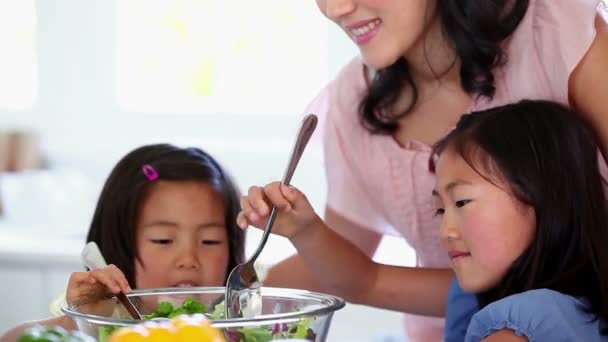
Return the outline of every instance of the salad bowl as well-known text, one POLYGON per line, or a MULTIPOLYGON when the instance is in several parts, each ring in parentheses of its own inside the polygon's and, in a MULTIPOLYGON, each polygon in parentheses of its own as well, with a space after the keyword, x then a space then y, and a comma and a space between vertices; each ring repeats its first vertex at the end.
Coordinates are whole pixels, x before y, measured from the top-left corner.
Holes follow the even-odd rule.
POLYGON ((280 339, 294 339, 307 341, 322 342, 326 340, 334 312, 344 307, 344 300, 334 296, 302 290, 279 288, 262 287, 261 292, 262 313, 256 316, 225 319, 224 312, 225 287, 192 287, 136 290, 127 296, 143 316, 143 320, 133 319, 116 298, 109 300, 109 309, 102 313, 83 312, 76 307, 63 306, 61 310, 75 321, 80 331, 95 338, 100 342, 106 342, 111 334, 121 327, 132 326, 147 320, 166 320, 184 314, 203 314, 211 321, 213 326, 221 330, 227 342, 263 342, 280 339))

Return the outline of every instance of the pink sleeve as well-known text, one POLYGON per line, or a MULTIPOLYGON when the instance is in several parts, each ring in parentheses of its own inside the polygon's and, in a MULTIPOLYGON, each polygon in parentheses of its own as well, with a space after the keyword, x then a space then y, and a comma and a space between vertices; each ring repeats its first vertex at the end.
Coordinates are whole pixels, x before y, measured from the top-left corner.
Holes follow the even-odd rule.
POLYGON ((535 46, 539 55, 543 70, 554 99, 558 100, 563 103, 568 103, 568 81, 571 73, 581 60, 591 45, 595 37, 594 21, 601 5, 601 0, 532 0, 530 8, 533 19, 533 37, 535 46))
POLYGON ((355 130, 360 131, 355 113, 339 113, 337 107, 336 99, 332 97, 334 84, 330 83, 308 107, 306 113, 316 113, 319 118, 319 125, 313 138, 313 143, 322 141, 327 187, 327 201, 326 205, 347 219, 361 226, 381 233, 388 223, 382 218, 381 211, 374 206, 365 188, 364 178, 358 170, 361 164, 357 157, 359 153, 357 147, 360 142, 354 134, 355 130), (345 117, 341 114, 346 114, 350 117, 345 117), (354 126, 352 130, 349 126, 354 126))

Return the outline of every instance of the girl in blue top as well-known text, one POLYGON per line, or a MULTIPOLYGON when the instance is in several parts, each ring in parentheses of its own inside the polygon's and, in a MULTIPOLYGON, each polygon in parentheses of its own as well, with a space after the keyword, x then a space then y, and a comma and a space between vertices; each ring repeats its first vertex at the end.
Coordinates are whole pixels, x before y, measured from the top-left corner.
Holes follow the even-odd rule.
POLYGON ((538 101, 525 101, 464 116, 454 131, 435 146, 436 187, 433 192, 437 206, 436 214, 442 217, 440 234, 452 262, 453 268, 463 289, 477 294, 481 310, 472 318, 464 341, 608 341, 608 213, 602 178, 598 168, 598 149, 593 135, 576 114, 557 104, 538 101))
MULTIPOLYGON (((552 102, 528 100, 463 116, 456 129, 434 147, 431 167, 437 176, 433 193, 437 215, 441 216, 440 236, 459 282, 465 291, 475 293, 481 309, 473 317, 466 332, 465 341, 507 342, 528 341, 608 341, 608 208, 598 164, 598 147, 593 134, 578 115, 561 105, 552 102)), ((259 227, 264 223, 250 218, 255 208, 274 206, 280 209, 272 230, 289 238, 309 267, 317 272, 317 279, 338 292, 349 287, 336 271, 340 267, 357 267, 362 258, 355 247, 332 250, 331 257, 322 257, 320 252, 340 243, 348 245, 321 220, 303 194, 294 188, 272 183, 262 189, 263 196, 246 196, 241 199, 242 211, 237 219, 241 228, 251 224, 259 227)), ((380 277, 399 269, 375 269, 370 278, 380 277)))

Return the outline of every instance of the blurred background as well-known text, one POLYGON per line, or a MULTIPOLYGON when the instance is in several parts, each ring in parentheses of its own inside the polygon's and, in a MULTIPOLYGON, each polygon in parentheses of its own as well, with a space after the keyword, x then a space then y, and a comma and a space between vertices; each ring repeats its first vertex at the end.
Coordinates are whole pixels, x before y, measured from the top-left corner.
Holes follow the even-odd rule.
MULTIPOLYGON (((49 303, 64 290, 70 272, 82 269, 78 258, 102 182, 118 159, 138 145, 161 142, 199 146, 211 153, 230 170, 242 189, 280 179, 306 105, 357 51, 346 35, 321 15, 314 0, 121 0, 0 0, 0 205, 0 299, 5 309, 0 312, 0 333, 17 322, 47 317, 49 303)), ((335 316, 329 341, 372 341, 386 335, 402 334, 400 314, 350 305, 335 316)), ((316 141, 307 149, 292 182, 306 193, 320 213, 325 205, 325 186, 321 147, 316 141)), ((391 264, 412 265, 415 258, 411 250, 401 239, 388 237, 383 240, 375 260, 391 264)), ((266 268, 295 252, 292 246, 283 238, 273 236, 259 260, 266 268)), ((247 253, 256 247, 261 233, 249 231, 247 253)))

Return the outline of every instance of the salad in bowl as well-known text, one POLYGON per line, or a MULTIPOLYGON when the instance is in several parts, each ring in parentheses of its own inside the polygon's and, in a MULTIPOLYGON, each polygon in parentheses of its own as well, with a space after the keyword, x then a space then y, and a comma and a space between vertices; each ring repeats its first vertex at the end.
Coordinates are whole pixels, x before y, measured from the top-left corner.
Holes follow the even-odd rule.
POLYGON ((80 331, 95 338, 100 342, 110 342, 110 336, 122 327, 134 326, 149 320, 149 324, 163 324, 183 315, 201 315, 210 321, 210 325, 219 330, 227 342, 263 342, 277 340, 295 340, 320 342, 326 340, 334 312, 344 307, 345 303, 340 297, 300 290, 280 288, 262 288, 262 314, 257 316, 225 319, 223 303, 225 287, 194 287, 192 288, 175 288, 136 290, 128 296, 143 315, 143 320, 133 320, 117 301, 111 315, 99 315, 81 312, 77 308, 63 307, 62 311, 75 321, 80 331))

